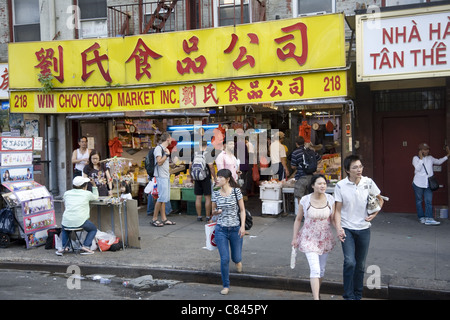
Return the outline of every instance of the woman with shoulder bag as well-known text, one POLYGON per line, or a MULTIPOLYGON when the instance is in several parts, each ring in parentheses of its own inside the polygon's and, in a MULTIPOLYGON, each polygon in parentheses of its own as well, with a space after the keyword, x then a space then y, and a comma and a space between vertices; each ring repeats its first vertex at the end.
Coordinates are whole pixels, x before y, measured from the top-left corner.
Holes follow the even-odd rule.
POLYGON ((229 277, 229 272, 230 252, 231 250, 231 259, 236 265, 237 272, 242 272, 242 253, 243 237, 245 233, 245 208, 242 194, 240 189, 233 177, 231 171, 227 169, 222 169, 217 172, 217 179, 216 186, 221 188, 213 192, 212 199, 212 213, 217 216, 217 224, 215 230, 215 240, 219 252, 221 263, 221 272, 223 287, 221 294, 226 295, 229 291, 230 282, 229 277))
POLYGON ((418 155, 413 157, 412 164, 414 167, 414 176, 412 185, 414 191, 416 206, 419 222, 426 225, 438 225, 441 223, 434 220, 432 213, 432 191, 429 185, 428 178, 433 176, 433 165, 439 165, 445 162, 450 155, 450 150, 448 146, 446 146, 447 155, 442 158, 438 159, 435 158, 430 155, 430 146, 426 143, 420 143, 418 155), (425 214, 422 206, 422 202, 425 202, 425 214))

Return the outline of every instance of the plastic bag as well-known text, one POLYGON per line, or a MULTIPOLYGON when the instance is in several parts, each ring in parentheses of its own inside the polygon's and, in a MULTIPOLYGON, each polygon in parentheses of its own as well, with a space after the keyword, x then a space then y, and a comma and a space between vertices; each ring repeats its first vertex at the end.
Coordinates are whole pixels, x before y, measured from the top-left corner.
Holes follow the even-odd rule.
POLYGON ((296 264, 296 258, 297 252, 295 247, 293 245, 292 247, 291 254, 291 258, 290 265, 291 269, 294 269, 296 264))
POLYGON ((206 249, 212 251, 218 248, 217 247, 215 240, 215 228, 217 223, 213 222, 215 223, 206 224, 205 226, 206 244, 206 249))

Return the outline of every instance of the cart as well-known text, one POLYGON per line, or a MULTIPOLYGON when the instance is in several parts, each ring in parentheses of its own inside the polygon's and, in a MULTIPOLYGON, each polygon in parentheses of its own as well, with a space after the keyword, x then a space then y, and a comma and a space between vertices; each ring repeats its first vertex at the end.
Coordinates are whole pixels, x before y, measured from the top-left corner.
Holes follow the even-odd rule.
POLYGON ((16 217, 14 212, 15 208, 5 207, 0 210, 0 248, 5 248, 9 247, 12 239, 15 240, 23 239, 24 232, 23 228, 18 221, 16 217), (20 229, 23 232, 19 232, 19 227, 20 229))

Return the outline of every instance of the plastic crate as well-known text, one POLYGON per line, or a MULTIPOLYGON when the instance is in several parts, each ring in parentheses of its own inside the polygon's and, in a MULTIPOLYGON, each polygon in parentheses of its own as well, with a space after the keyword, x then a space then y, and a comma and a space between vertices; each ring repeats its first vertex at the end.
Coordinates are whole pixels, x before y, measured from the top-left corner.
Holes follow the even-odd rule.
POLYGON ((273 215, 277 215, 282 212, 282 200, 276 200, 278 201, 270 200, 263 200, 262 203, 262 214, 273 215))
POLYGON ((181 200, 181 188, 177 188, 171 187, 170 190, 170 200, 181 200))
POLYGON ((281 200, 282 198, 282 190, 281 186, 277 186, 273 185, 274 186, 268 185, 260 185, 260 199, 263 200, 281 200))
MULTIPOLYGON (((197 216, 197 213, 195 205, 195 200, 194 202, 190 201, 188 201, 187 204, 187 215, 193 215, 197 216)), ((204 202, 202 202, 202 206, 201 213, 202 216, 206 216, 206 213, 205 206, 204 202)))
MULTIPOLYGON (((196 200, 196 196, 194 193, 194 189, 192 188, 181 188, 181 200, 186 201, 191 201, 195 202, 196 200)), ((206 201, 205 200, 203 196, 202 198, 202 202, 206 201)))

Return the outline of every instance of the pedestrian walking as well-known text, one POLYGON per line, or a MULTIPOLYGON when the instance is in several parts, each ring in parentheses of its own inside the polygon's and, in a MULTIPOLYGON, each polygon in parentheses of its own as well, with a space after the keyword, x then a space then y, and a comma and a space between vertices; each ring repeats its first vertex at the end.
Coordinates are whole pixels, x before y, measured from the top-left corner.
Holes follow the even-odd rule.
POLYGON ((418 215, 419 222, 425 225, 440 225, 440 222, 434 220, 432 213, 432 203, 433 193, 428 183, 428 177, 433 176, 433 165, 439 165, 447 161, 450 154, 450 150, 448 146, 446 146, 447 155, 439 159, 437 159, 430 155, 430 146, 426 143, 421 143, 419 146, 419 150, 418 155, 414 156, 412 160, 412 164, 414 167, 414 176, 412 185, 414 191, 417 215, 418 215), (425 213, 423 209, 423 201, 425 204, 425 213))
POLYGON ((305 143, 305 139, 301 136, 297 136, 295 141, 296 143, 296 148, 291 155, 291 168, 296 170, 295 178, 294 195, 296 203, 307 193, 308 187, 311 183, 311 180, 314 172, 317 168, 317 163, 321 159, 320 155, 311 149, 306 151, 305 143), (307 163, 305 152, 309 152, 313 154, 315 158, 316 164, 315 168, 311 169, 306 167, 307 163))
POLYGON ((165 209, 165 205, 170 199, 170 179, 169 162, 170 152, 168 148, 171 142, 171 137, 169 133, 165 132, 160 136, 160 144, 155 148, 154 152, 155 162, 154 177, 156 177, 158 193, 158 198, 154 208, 153 217, 151 224, 156 227, 161 227, 165 225, 175 225, 176 223, 171 221, 167 219, 165 209), (161 221, 158 220, 159 213, 161 213, 161 221))
POLYGON ((212 162, 208 163, 207 159, 212 159, 211 157, 207 157, 207 142, 202 140, 201 150, 195 153, 191 162, 189 166, 189 170, 191 177, 194 182, 194 193, 196 197, 195 205, 197 214, 197 221, 202 221, 201 208, 202 210, 202 199, 204 195, 205 201, 205 209, 206 219, 208 223, 211 218, 211 203, 212 183, 211 178, 213 177, 214 181, 216 180, 214 167, 212 162))
POLYGON ((342 243, 342 247, 344 258, 343 272, 344 292, 343 298, 347 300, 358 300, 362 299, 363 284, 365 269, 365 263, 368 252, 370 241, 370 231, 371 221, 376 217, 379 211, 369 215, 367 213, 367 201, 369 194, 377 197, 381 208, 384 202, 380 194, 380 190, 372 179, 362 175, 363 170, 363 166, 358 155, 350 155, 344 159, 344 169, 348 176, 336 184, 334 198, 335 196, 335 224, 339 239, 342 243))
POLYGON ((236 265, 237 272, 242 272, 242 253, 243 237, 245 233, 245 207, 241 190, 234 179, 230 170, 226 169, 222 169, 217 172, 217 180, 216 184, 220 189, 213 192, 212 201, 213 214, 218 216, 215 231, 215 240, 219 252, 221 264, 220 266, 223 285, 221 292, 224 295, 228 294, 230 285, 229 274, 230 250, 231 252, 231 259, 236 265))
POLYGON ((325 270, 328 253, 333 249, 336 244, 335 236, 332 234, 331 226, 333 219, 335 201, 333 196, 325 193, 327 188, 327 183, 326 178, 322 175, 314 175, 311 179, 310 188, 313 192, 302 197, 294 225, 293 230, 292 246, 299 249, 299 251, 304 252, 308 261, 310 269, 310 284, 314 300, 319 300, 320 288, 325 270), (300 227, 303 216, 305 217, 304 225, 300 230, 300 227))

